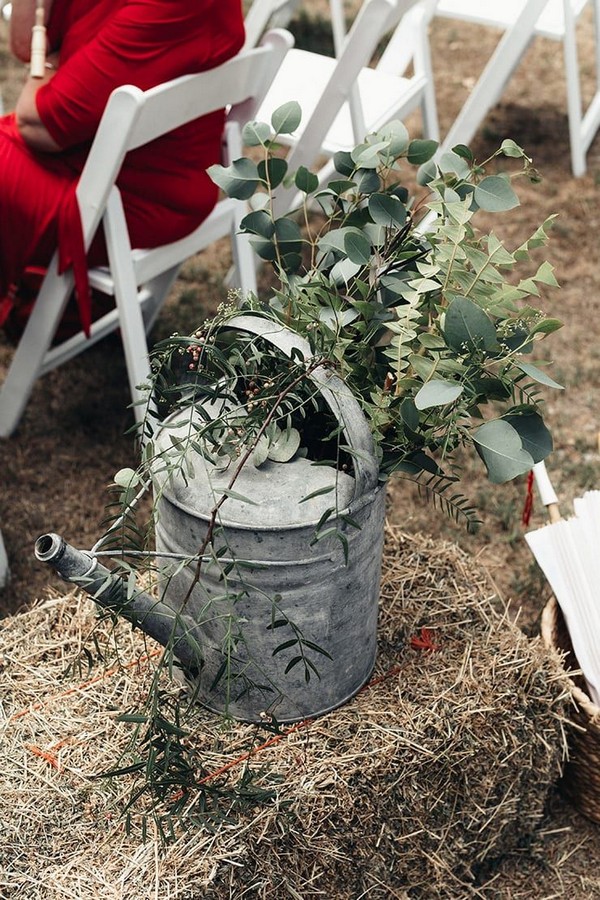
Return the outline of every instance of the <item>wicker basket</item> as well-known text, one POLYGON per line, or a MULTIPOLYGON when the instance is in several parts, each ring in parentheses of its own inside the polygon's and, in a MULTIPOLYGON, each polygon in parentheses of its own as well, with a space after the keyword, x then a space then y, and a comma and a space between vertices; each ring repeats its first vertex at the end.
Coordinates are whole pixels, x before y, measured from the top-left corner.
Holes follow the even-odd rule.
POLYGON ((585 682, 582 675, 570 672, 579 668, 563 616, 556 599, 552 598, 544 608, 541 621, 541 633, 546 646, 567 654, 564 661, 569 677, 574 704, 571 713, 571 718, 577 727, 570 730, 569 741, 569 758, 561 783, 562 790, 571 803, 584 815, 596 823, 600 823, 600 707, 593 703, 585 690, 585 682))

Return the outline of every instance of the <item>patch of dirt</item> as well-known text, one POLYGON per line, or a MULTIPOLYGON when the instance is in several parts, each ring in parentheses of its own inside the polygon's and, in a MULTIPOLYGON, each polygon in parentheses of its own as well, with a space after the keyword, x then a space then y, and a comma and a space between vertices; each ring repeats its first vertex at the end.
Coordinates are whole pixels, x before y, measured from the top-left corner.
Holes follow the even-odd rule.
MULTIPOLYGON (((597 136, 588 154, 588 172, 577 180, 571 174, 561 47, 548 40, 535 40, 497 105, 487 117, 472 145, 478 158, 485 158, 505 136, 513 138, 531 154, 544 180, 538 186, 521 185, 522 206, 517 216, 512 212, 505 232, 516 245, 526 238, 546 215, 559 213, 548 253, 562 289, 546 293, 539 305, 565 323, 565 327, 547 341, 545 352, 553 359, 552 375, 566 387, 562 392, 546 392, 546 418, 554 434, 555 450, 547 464, 564 512, 569 512, 571 498, 600 485, 598 390, 600 386, 600 318, 597 311, 600 283, 598 244, 600 163, 600 140, 597 136)), ((46 596, 51 577, 33 558, 33 545, 40 532, 57 531, 78 547, 90 547, 98 537, 108 496, 106 490, 116 469, 136 463, 133 440, 127 429, 133 423, 119 337, 113 336, 39 381, 16 434, 0 444, 0 522, 11 563, 12 581, 0 595, 0 613, 10 614, 46 596)), ((423 502, 412 485, 399 482, 390 492, 389 519, 406 529, 456 541, 487 568, 501 593, 511 604, 525 632, 534 633, 549 591, 523 540, 521 517, 526 488, 524 479, 505 486, 491 486, 474 464, 465 462, 464 486, 479 508, 485 524, 477 536, 469 536, 430 503, 423 502)), ((496 43, 497 35, 478 27, 457 26, 445 20, 433 20, 431 38, 441 131, 445 135, 496 43)), ((226 297, 221 279, 228 266, 228 247, 222 246, 188 265, 158 322, 155 337, 196 325, 226 297)), ((570 829, 569 849, 581 888, 541 881, 531 886, 531 897, 600 898, 600 887, 586 876, 600 855, 600 831, 555 798, 550 812, 549 829, 570 829)), ((581 36, 585 98, 594 90, 592 26, 587 18, 581 36)), ((11 65, 6 70, 9 84, 3 94, 7 109, 15 95, 14 81, 20 70, 11 65)), ((0 379, 11 358, 12 348, 0 337, 0 379)), ((546 521, 543 509, 536 502, 530 528, 541 526, 546 521)))

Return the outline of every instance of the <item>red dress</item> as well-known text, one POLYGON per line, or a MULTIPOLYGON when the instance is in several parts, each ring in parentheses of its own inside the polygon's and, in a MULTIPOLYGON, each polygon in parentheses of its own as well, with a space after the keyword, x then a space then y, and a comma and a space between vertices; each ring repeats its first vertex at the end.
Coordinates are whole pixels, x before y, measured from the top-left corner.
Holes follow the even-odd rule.
MULTIPOLYGON (((0 119, 0 297, 6 295, 28 267, 46 267, 58 242, 63 262, 71 264, 78 251, 72 244, 74 189, 108 98, 114 87, 128 83, 146 89, 173 78, 212 68, 234 55, 243 45, 244 33, 240 0, 54 0, 48 27, 49 48, 60 53, 60 67, 52 80, 38 90, 36 101, 41 121, 63 151, 54 155, 30 150, 20 136, 13 114, 0 119)), ((224 114, 218 111, 128 154, 118 178, 133 246, 150 247, 181 238, 200 223, 216 203, 217 189, 204 170, 219 159, 224 114)), ((89 250, 88 261, 94 265, 105 261, 104 241, 100 233, 89 250)))

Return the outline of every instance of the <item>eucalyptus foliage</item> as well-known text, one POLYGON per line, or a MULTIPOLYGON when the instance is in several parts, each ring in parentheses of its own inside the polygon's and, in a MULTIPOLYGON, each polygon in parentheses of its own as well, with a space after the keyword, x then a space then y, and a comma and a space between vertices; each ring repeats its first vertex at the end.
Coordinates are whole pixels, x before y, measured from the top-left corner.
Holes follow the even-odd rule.
POLYGON ((452 461, 459 446, 472 446, 483 461, 491 482, 504 482, 526 472, 549 453, 553 444, 540 412, 540 386, 560 388, 541 364, 530 361, 540 341, 562 324, 534 307, 542 291, 558 285, 549 262, 533 265, 532 252, 546 245, 552 218, 542 222, 531 237, 512 251, 492 232, 481 232, 474 223, 478 212, 507 213, 520 205, 514 186, 516 177, 538 178, 530 158, 510 139, 483 162, 477 162, 468 147, 460 145, 437 158, 435 141, 411 140, 402 122, 392 122, 351 151, 334 155, 335 176, 325 184, 304 166, 291 173, 276 141, 280 135, 293 132, 300 123, 300 107, 293 101, 274 112, 271 123, 247 123, 242 136, 254 155, 208 171, 227 196, 251 200, 252 210, 241 223, 259 257, 272 266, 279 282, 268 299, 245 298, 241 308, 275 319, 309 339, 313 354, 335 370, 353 390, 369 422, 380 455, 381 478, 396 472, 442 484, 457 477, 452 461), (274 200, 281 191, 297 193, 291 211, 280 217, 274 214, 274 200))
MULTIPOLYGON (((271 123, 251 122, 242 134, 252 156, 210 169, 212 178, 228 196, 250 201, 251 210, 241 224, 259 257, 274 269, 276 283, 268 298, 238 297, 190 335, 175 335, 155 347, 141 462, 138 470, 124 469, 114 477, 117 500, 107 520, 108 530, 94 551, 118 558, 114 573, 126 579, 128 598, 135 592, 140 559, 163 588, 187 565, 194 571, 192 586, 202 590, 201 569, 207 563, 218 572, 223 594, 206 597, 206 616, 228 620, 218 676, 237 690, 255 687, 236 666, 245 635, 234 605, 246 591, 249 563, 229 552, 219 510, 229 497, 252 504, 253 498, 240 495, 239 476, 244 466, 288 462, 301 456, 337 468, 337 486, 318 487, 301 502, 330 493, 311 542, 338 540, 348 559, 347 529, 358 528, 337 491, 356 461, 338 422, 322 399, 316 375, 330 368, 344 380, 358 401, 372 430, 382 481, 394 473, 414 479, 451 514, 476 524, 476 512, 453 486, 458 481, 457 450, 474 448, 493 483, 500 483, 526 472, 551 451, 552 441, 541 414, 541 388, 560 388, 538 360, 537 344, 561 325, 535 308, 542 291, 557 286, 550 263, 534 264, 533 255, 547 244, 550 218, 516 249, 510 249, 492 232, 480 231, 475 223, 478 212, 505 214, 518 209, 515 179, 537 177, 530 158, 510 139, 481 163, 465 145, 438 156, 436 142, 411 139, 402 122, 392 122, 348 153, 334 155, 335 175, 326 184, 304 166, 291 173, 276 140, 300 125, 300 107, 292 101, 274 112, 271 123), (149 547, 162 487, 156 473, 192 479, 198 452, 228 476, 209 513, 206 536, 193 557, 166 554, 157 566, 149 547), (292 329, 308 342, 308 352, 285 355, 257 335, 236 331, 229 321, 242 311, 292 329), (149 523, 138 524, 138 501, 151 478, 156 489, 149 523), (288 213, 279 216, 275 211, 289 195, 296 198, 288 213), (165 428, 162 421, 173 409, 182 412, 165 428)), ((216 822, 230 794, 196 784, 204 763, 190 749, 188 731, 155 682, 143 709, 121 717, 135 725, 132 754, 112 772, 136 779, 126 810, 147 793, 153 810, 171 806, 164 821, 188 812, 188 798, 200 796, 191 806, 216 822)), ((265 598, 266 631, 277 631, 272 656, 284 655, 286 674, 298 665, 308 685, 328 653, 288 617, 280 595, 265 598)), ((271 793, 258 789, 249 770, 233 793, 249 802, 268 800, 271 793)), ((163 666, 173 664, 174 639, 166 649, 163 666)), ((278 730, 276 719, 267 717, 261 727, 278 730)))

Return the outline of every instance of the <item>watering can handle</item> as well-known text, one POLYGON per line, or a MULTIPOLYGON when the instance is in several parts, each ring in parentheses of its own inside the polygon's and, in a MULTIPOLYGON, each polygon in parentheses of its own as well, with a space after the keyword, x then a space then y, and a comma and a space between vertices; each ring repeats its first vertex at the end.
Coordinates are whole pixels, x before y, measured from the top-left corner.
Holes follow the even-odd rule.
MULTIPOLYGON (((368 423, 360 406, 348 387, 340 378, 323 366, 319 366, 308 376, 318 387, 324 399, 343 428, 348 445, 352 449, 355 474, 355 500, 378 485, 379 478, 379 467, 376 461, 374 443, 368 423)), ((272 344, 288 356, 295 350, 299 350, 307 360, 313 355, 309 343, 303 338, 284 326, 259 317, 244 315, 239 315, 228 321, 227 326, 257 335, 272 344)))

